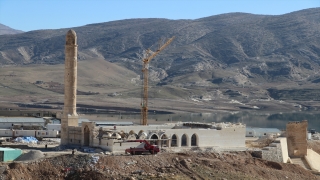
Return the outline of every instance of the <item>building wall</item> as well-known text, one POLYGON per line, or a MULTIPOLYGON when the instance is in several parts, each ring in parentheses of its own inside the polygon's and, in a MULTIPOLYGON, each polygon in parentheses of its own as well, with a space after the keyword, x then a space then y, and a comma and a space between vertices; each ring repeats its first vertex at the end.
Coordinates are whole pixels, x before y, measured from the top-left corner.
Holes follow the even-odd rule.
POLYGON ((183 135, 185 134, 187 138, 187 142, 186 145, 187 147, 191 147, 191 139, 192 135, 195 135, 197 140, 197 146, 200 147, 208 147, 206 146, 215 147, 226 148, 241 147, 245 147, 245 128, 224 128, 220 130, 212 129, 169 129, 165 131, 165 134, 171 139, 174 134, 177 136, 178 140, 178 147, 181 147, 181 140, 183 135))
POLYGON ((118 140, 110 139, 104 139, 98 140, 100 139, 94 139, 93 142, 93 147, 99 147, 104 150, 112 152, 121 152, 125 153, 125 149, 127 149, 131 147, 143 147, 144 145, 144 143, 134 142, 125 142, 125 143, 118 140))
POLYGON ((307 153, 308 153, 306 157, 305 158, 312 170, 315 170, 320 172, 320 155, 316 152, 311 149, 307 149, 307 153))
POLYGON ((82 143, 82 132, 81 127, 69 126, 68 129, 68 144, 75 145, 81 145, 82 143))
POLYGON ((43 126, 46 124, 43 122, 28 122, 28 119, 26 119, 26 122, 0 122, 0 129, 10 129, 14 127, 12 126, 13 124, 17 125, 26 126, 32 126, 34 125, 43 126))
POLYGON ((30 136, 36 137, 36 130, 15 130, 13 133, 13 137, 17 137, 30 136))
POLYGON ((61 131, 61 124, 47 124, 47 130, 56 130, 61 131))
POLYGON ((0 136, 3 137, 12 137, 13 135, 13 130, 7 129, 0 129, 0 136))
POLYGON ((290 157, 305 157, 303 156, 307 155, 307 130, 308 124, 306 120, 299 122, 291 122, 287 123, 286 130, 287 140, 288 148, 288 152, 290 157))
POLYGON ((246 128, 246 137, 260 137, 268 135, 274 135, 279 133, 280 135, 281 131, 280 130, 273 128, 246 128))
POLYGON ((59 132, 56 130, 37 130, 36 133, 36 137, 45 137, 43 138, 50 137, 58 137, 59 132))
POLYGON ((78 116, 76 115, 70 115, 66 114, 61 120, 61 144, 64 145, 68 145, 66 144, 70 143, 70 139, 74 138, 73 136, 69 137, 68 127, 78 127, 78 116))
POLYGON ((289 159, 287 148, 287 143, 286 138, 277 138, 274 143, 270 144, 269 146, 262 149, 262 159, 263 159, 276 162, 287 163, 289 159))
POLYGON ((89 142, 88 146, 95 146, 94 145, 94 139, 95 141, 98 134, 98 130, 99 130, 97 126, 96 128, 96 123, 94 122, 82 122, 81 127, 80 125, 81 131, 81 145, 83 146, 87 146, 85 143, 85 131, 86 127, 89 128, 89 132, 88 136, 89 134, 88 140, 89 138, 89 142))
MULTIPOLYGON (((160 146, 165 144, 160 142, 166 141, 167 148, 171 148, 171 144, 173 135, 177 136, 177 148, 205 147, 233 148, 240 147, 245 147, 245 136, 246 128, 244 127, 222 128, 221 130, 213 129, 172 129, 171 130, 172 126, 158 126, 126 126, 116 127, 116 131, 120 132, 121 130, 128 134, 132 129, 137 135, 141 129, 147 134, 146 139, 151 139, 152 136, 158 139, 164 139, 164 141, 158 140, 154 140, 155 143, 160 146), (182 138, 185 134, 186 142, 182 145, 182 138), (192 136, 195 136, 195 141, 192 145, 192 136), (169 128, 171 129, 164 129, 169 128)), ((132 147, 136 147, 138 143, 118 143, 117 144, 118 140, 109 139, 97 139, 95 134, 92 138, 92 146, 97 147, 101 147, 102 149, 114 152, 124 152, 125 149, 132 147)), ((113 127, 103 128, 111 130, 114 129, 113 127)))
POLYGON ((287 142, 287 138, 277 138, 277 140, 280 140, 282 154, 282 158, 284 159, 282 159, 284 163, 287 163, 289 159, 288 149, 287 142))
POLYGON ((17 158, 22 154, 22 150, 20 149, 3 148, 2 148, 0 150, 1 151, 3 152, 3 160, 4 162, 11 161, 15 160, 17 158))

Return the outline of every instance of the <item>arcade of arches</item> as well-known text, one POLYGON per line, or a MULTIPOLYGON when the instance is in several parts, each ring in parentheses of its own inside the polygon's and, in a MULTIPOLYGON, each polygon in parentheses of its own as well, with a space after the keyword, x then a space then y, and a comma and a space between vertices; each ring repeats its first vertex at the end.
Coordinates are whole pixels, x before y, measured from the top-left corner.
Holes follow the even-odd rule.
POLYGON ((175 133, 173 136, 172 134, 171 141, 171 147, 179 147, 179 141, 181 147, 186 146, 186 147, 190 145, 193 146, 198 146, 198 138, 197 134, 193 134, 191 137, 191 142, 189 142, 189 137, 185 134, 182 135, 180 139, 180 142, 177 135, 175 133))
POLYGON ((157 134, 153 134, 150 138, 150 144, 156 144, 156 141, 159 140, 158 143, 159 146, 164 147, 183 147, 194 146, 198 146, 198 138, 197 134, 193 134, 191 137, 191 139, 185 134, 183 134, 180 138, 175 134, 172 135, 171 140, 170 142, 169 138, 170 139, 168 135, 164 134, 160 136, 160 139, 157 134))

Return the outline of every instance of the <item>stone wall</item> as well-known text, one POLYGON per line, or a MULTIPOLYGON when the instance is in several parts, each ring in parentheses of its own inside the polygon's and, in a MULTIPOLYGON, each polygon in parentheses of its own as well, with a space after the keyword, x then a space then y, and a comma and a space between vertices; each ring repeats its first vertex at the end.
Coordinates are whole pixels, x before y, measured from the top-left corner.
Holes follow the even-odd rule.
POLYGON ((307 155, 307 130, 308 124, 306 120, 299 122, 289 122, 286 127, 286 132, 288 148, 288 153, 290 157, 305 157, 303 156, 307 155))
MULTIPOLYGON (((70 136, 70 132, 68 132, 69 127, 78 127, 78 116, 76 115, 64 115, 64 116, 61 120, 61 143, 62 145, 66 145, 72 142, 69 140, 73 138, 73 135, 70 136)), ((72 132, 71 134, 73 134, 72 132)))
POLYGON ((82 143, 82 134, 81 127, 69 126, 68 129, 68 137, 69 137, 68 141, 69 143, 67 144, 74 145, 81 145, 82 143))
POLYGON ((287 163, 289 159, 287 148, 287 142, 286 138, 278 138, 274 141, 276 142, 271 143, 269 146, 262 149, 262 159, 264 159, 270 161, 285 163, 287 163))
POLYGON ((94 146, 94 141, 98 135, 99 128, 97 127, 95 122, 82 122, 81 127, 78 128, 81 128, 81 135, 82 133, 81 140, 81 145, 84 146, 94 146), (88 132, 86 132, 86 129, 88 129, 88 132), (87 136, 89 137, 86 137, 87 136), (86 142, 87 141, 89 142, 86 142))
MULTIPOLYGON (((245 134, 246 130, 245 126, 241 127, 227 127, 220 130, 214 129, 198 129, 194 128, 178 129, 172 129, 172 126, 162 125, 157 126, 117 126, 115 130, 113 126, 104 127, 103 130, 114 130, 119 132, 122 131, 129 134, 135 132, 133 133, 137 134, 142 130, 146 135, 145 139, 150 139, 155 138, 155 143, 160 146, 176 149, 198 147, 207 147, 230 148, 245 148, 245 134), (175 136, 176 140, 173 138, 175 136), (159 141, 156 140, 159 139, 159 141)), ((102 139, 99 140, 95 134, 93 137, 93 146, 108 150, 115 152, 117 151, 124 152, 124 149, 132 147, 131 143, 112 143, 111 141, 102 139)), ((96 127, 95 129, 97 130, 100 128, 96 127)))

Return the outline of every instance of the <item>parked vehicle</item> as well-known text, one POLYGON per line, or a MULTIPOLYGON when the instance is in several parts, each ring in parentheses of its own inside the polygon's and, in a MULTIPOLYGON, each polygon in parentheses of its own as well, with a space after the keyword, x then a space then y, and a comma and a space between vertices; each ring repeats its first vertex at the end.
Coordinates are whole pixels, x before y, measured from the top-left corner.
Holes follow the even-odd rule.
POLYGON ((125 153, 128 153, 132 155, 139 155, 147 153, 153 154, 157 154, 159 151, 160 153, 160 151, 159 147, 155 145, 151 145, 147 140, 129 140, 124 142, 137 142, 144 143, 144 146, 142 147, 131 147, 125 150, 125 153))

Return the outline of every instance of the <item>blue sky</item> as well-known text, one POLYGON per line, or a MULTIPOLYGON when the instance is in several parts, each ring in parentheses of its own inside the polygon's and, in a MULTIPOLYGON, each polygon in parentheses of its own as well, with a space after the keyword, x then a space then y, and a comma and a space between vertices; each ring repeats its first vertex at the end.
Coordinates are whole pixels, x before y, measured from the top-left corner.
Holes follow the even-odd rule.
POLYGON ((179 19, 195 19, 220 14, 234 12, 243 12, 257 14, 278 15, 309 8, 320 7, 320 0, 0 0, 0 23, 8 26, 12 28, 27 31, 42 29, 55 29, 82 26, 88 24, 112 21, 116 20, 136 18, 156 18, 179 19))

